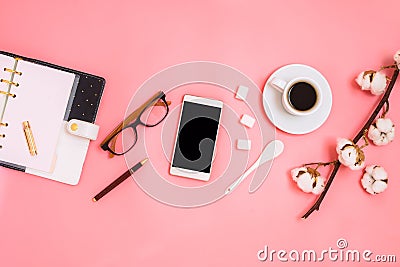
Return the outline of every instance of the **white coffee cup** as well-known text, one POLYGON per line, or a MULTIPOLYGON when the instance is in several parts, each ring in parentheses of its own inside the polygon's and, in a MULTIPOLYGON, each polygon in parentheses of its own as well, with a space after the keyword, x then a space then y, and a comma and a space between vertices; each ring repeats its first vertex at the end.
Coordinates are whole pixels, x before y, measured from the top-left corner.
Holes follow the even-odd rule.
POLYGON ((286 111, 290 114, 300 116, 304 116, 312 114, 321 106, 322 100, 322 96, 321 89, 317 82, 307 77, 298 77, 288 81, 275 77, 271 80, 270 84, 272 87, 282 93, 282 104, 286 111))

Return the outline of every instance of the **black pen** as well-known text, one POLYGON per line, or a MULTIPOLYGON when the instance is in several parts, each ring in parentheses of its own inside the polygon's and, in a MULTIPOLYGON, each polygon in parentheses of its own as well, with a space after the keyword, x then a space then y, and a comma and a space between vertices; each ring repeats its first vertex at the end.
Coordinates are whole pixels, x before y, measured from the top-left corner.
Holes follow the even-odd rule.
POLYGON ((148 160, 148 158, 145 158, 123 174, 115 180, 109 185, 105 188, 92 199, 93 202, 95 202, 102 198, 102 197, 108 193, 117 186, 129 177, 132 175, 130 174, 135 172, 143 166, 148 160))

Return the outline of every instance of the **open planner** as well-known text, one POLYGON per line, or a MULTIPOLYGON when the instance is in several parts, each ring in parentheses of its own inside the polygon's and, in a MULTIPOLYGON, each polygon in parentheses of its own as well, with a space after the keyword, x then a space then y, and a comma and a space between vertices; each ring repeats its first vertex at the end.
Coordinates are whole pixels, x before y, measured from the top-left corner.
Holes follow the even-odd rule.
POLYGON ((94 124, 106 80, 100 77, 33 59, 28 58, 5 52, 0 51, 0 166, 6 167, 58 181, 73 185, 78 183, 90 141, 96 139, 99 127, 94 124))

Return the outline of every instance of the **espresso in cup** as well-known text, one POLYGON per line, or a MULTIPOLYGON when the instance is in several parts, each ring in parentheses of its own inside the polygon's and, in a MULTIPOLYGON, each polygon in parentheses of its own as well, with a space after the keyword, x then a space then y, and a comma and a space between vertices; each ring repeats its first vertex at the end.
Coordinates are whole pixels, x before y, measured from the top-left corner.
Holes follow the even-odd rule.
POLYGON ((318 96, 316 91, 312 85, 304 81, 300 81, 292 85, 287 92, 290 105, 295 109, 302 112, 307 111, 313 108, 317 101, 318 96))
POLYGON ((319 85, 313 80, 307 77, 298 77, 288 81, 275 77, 271 80, 271 86, 275 89, 282 93, 282 104, 286 111, 292 115, 303 116, 309 115, 313 113, 318 109, 321 104, 322 98, 321 89, 319 85))

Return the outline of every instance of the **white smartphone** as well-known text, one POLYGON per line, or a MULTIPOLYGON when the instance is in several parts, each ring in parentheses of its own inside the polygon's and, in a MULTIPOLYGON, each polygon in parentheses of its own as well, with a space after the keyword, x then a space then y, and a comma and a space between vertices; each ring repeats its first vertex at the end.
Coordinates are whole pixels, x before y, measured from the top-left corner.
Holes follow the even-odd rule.
POLYGON ((185 95, 183 99, 183 103, 180 116, 179 125, 176 137, 173 155, 170 168, 170 174, 190 178, 206 181, 210 178, 212 162, 219 129, 220 120, 223 106, 223 102, 216 100, 189 95, 185 95))

